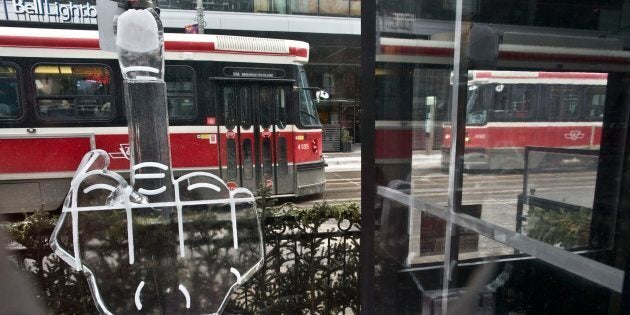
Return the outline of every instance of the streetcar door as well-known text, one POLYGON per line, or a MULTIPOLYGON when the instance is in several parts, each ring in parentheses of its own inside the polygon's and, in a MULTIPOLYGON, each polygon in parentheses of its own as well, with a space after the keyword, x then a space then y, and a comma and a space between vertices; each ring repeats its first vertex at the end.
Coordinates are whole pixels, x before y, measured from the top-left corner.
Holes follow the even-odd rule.
POLYGON ((292 174, 289 170, 289 154, 291 135, 291 131, 288 127, 288 111, 290 99, 290 84, 260 84, 254 86, 255 93, 254 120, 257 125, 254 131, 255 142, 256 146, 255 157, 258 166, 256 176, 258 186, 271 187, 273 194, 289 194, 294 192, 294 183, 292 174))
POLYGON ((294 183, 292 173, 289 168, 290 130, 287 126, 287 121, 290 98, 290 85, 283 86, 276 84, 244 83, 229 83, 222 86, 220 98, 225 129, 224 142, 221 146, 224 153, 220 154, 225 161, 222 165, 222 175, 228 184, 247 188, 254 192, 260 187, 266 186, 271 188, 271 194, 288 194, 293 192, 294 183))
POLYGON ((238 99, 237 95, 239 86, 227 84, 225 85, 219 85, 217 101, 219 106, 217 106, 221 120, 221 126, 219 130, 220 143, 221 175, 223 179, 230 189, 234 188, 238 186, 242 186, 241 171, 239 168, 240 155, 241 147, 239 138, 238 99))

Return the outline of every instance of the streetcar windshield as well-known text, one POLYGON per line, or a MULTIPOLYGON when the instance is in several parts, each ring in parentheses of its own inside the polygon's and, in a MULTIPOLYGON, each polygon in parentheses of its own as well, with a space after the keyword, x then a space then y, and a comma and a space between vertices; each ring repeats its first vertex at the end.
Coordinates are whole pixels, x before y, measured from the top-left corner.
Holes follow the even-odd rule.
MULTIPOLYGON (((315 106, 312 99, 311 91, 306 89, 300 89, 298 93, 299 93, 299 112, 300 122, 303 126, 314 127, 320 127, 321 125, 315 106)), ((299 74, 299 87, 309 87, 308 82, 305 71, 300 67, 299 74)))
POLYGON ((466 122, 469 124, 484 124, 487 120, 487 109, 484 105, 483 99, 481 96, 481 87, 476 85, 469 86, 467 105, 466 110, 467 108, 466 122))

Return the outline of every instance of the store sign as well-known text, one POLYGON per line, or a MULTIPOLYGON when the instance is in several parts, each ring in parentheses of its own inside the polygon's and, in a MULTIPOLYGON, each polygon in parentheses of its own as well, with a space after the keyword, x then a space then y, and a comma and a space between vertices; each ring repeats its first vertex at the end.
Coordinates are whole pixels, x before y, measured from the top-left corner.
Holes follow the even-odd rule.
POLYGON ((23 0, 12 0, 13 8, 15 14, 21 14, 42 16, 49 17, 59 17, 61 21, 68 22, 76 18, 82 19, 89 18, 97 18, 97 13, 96 6, 89 4, 91 3, 80 4, 52 2, 48 0, 36 0, 32 2, 26 2, 23 0))

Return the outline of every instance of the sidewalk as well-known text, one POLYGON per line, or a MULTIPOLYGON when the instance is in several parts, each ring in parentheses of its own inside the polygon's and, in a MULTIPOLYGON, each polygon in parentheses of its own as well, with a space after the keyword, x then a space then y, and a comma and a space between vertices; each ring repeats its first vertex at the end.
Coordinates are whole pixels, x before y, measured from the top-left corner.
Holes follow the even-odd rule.
MULTIPOLYGON (((360 145, 356 144, 352 147, 352 152, 325 152, 323 155, 325 160, 328 165, 326 168, 326 172, 357 171, 361 171, 361 149, 360 145)), ((414 168, 432 168, 439 169, 440 167, 441 155, 438 150, 427 156, 424 150, 418 150, 412 152, 412 164, 414 168)))

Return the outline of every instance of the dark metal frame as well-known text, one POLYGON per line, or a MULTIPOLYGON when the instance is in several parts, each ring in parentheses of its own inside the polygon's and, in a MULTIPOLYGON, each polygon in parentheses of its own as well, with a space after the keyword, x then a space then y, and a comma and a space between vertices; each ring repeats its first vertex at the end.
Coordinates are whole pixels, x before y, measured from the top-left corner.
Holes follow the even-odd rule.
POLYGON ((361 235, 360 260, 361 264, 360 281, 361 311, 365 314, 374 314, 376 310, 375 299, 375 232, 376 177, 375 162, 375 144, 373 140, 375 134, 376 92, 374 88, 376 83, 375 75, 376 65, 375 53, 377 48, 376 41, 376 0, 362 1, 361 10, 361 91, 360 100, 362 105, 361 124, 361 134, 362 144, 361 159, 362 163, 361 170, 361 235))

